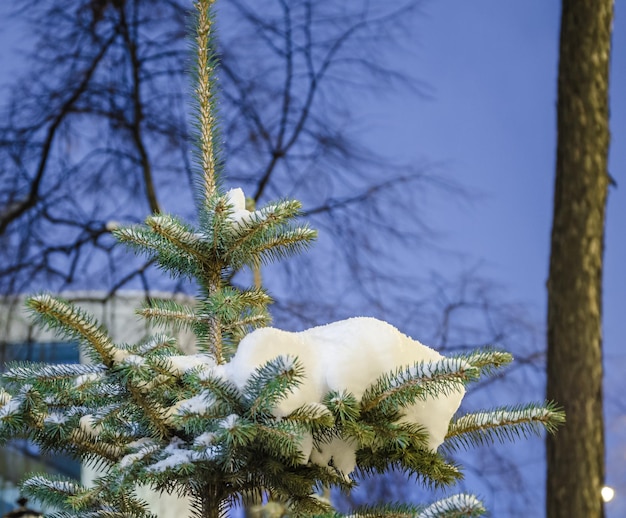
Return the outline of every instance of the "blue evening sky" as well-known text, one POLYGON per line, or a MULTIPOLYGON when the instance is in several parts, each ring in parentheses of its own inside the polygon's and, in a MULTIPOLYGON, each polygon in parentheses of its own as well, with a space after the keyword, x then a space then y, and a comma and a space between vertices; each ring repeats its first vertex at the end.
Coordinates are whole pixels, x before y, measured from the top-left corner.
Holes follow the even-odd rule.
MULTIPOLYGON (((382 151, 407 160, 424 158, 443 163, 444 172, 481 194, 471 205, 439 204, 433 224, 445 233, 445 247, 465 252, 468 265, 482 260, 482 272, 507 287, 507 297, 528 303, 540 323, 544 321, 556 142, 555 125, 556 85, 560 1, 552 0, 526 0, 522 2, 495 0, 460 1, 432 0, 424 4, 423 14, 414 30, 412 57, 403 57, 402 66, 430 85, 433 97, 427 100, 404 93, 363 106, 363 118, 368 121, 368 135, 382 151)), ((616 488, 616 499, 607 505, 608 517, 626 516, 626 407, 618 395, 625 391, 626 354, 622 351, 626 326, 623 298, 626 294, 626 245, 623 227, 626 222, 626 178, 623 173, 626 151, 626 6, 618 1, 614 30, 611 87, 612 130, 611 173, 620 186, 611 189, 608 210, 604 293, 608 459, 607 483, 616 488)), ((15 46, 0 45, 0 83, 4 83, 17 62, 15 46)), ((19 45, 18 30, 8 37, 19 45)), ((0 5, 0 17, 9 4, 0 5)))
MULTIPOLYGON (((556 140, 555 114, 560 2, 552 0, 450 2, 433 0, 425 3, 424 15, 414 33, 415 52, 405 66, 430 85, 434 94, 432 100, 403 96, 383 101, 371 110, 378 128, 372 131, 372 138, 400 157, 429 159, 444 162, 446 173, 482 194, 470 207, 442 206, 434 222, 447 233, 449 248, 466 252, 469 260, 484 260, 482 271, 508 287, 508 296, 530 304, 540 322, 544 322, 551 222, 556 140)), ((626 5, 617 1, 614 28, 611 81, 611 139, 610 172, 619 185, 609 193, 604 280, 604 330, 607 413, 607 483, 617 489, 615 499, 607 505, 608 517, 626 516, 626 406, 619 396, 625 391, 626 356, 624 352, 626 277, 626 244, 624 228, 626 221, 626 181, 623 173, 626 156, 626 5)))

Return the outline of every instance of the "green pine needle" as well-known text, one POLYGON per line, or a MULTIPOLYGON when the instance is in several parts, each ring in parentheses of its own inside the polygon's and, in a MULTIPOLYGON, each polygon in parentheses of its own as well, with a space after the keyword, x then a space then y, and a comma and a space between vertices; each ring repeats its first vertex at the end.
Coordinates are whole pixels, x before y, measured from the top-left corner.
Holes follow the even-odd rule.
POLYGON ((514 406, 508 406, 467 414, 451 421, 444 446, 452 450, 462 447, 478 446, 495 442, 513 441, 521 437, 525 438, 531 435, 539 435, 542 430, 546 430, 550 433, 554 433, 565 420, 564 412, 553 403, 529 404, 514 406))
POLYGON ((379 378, 364 392, 361 402, 362 412, 366 414, 375 413, 380 413, 384 416, 396 415, 399 407, 405 407, 415 403, 415 401, 447 394, 457 390, 471 381, 477 379, 480 370, 468 363, 466 358, 445 358, 435 362, 422 362, 406 367, 400 368, 390 374, 385 374, 379 378))
POLYGON ((95 318, 83 310, 62 299, 52 297, 46 293, 28 298, 25 305, 32 311, 36 322, 43 326, 58 332, 85 345, 87 353, 98 362, 102 362, 110 366, 113 362, 112 351, 114 346, 106 330, 97 322, 95 318))
POLYGON ((295 357, 280 356, 267 362, 253 372, 246 384, 243 391, 249 401, 248 414, 254 419, 261 416, 270 415, 277 403, 283 399, 295 388, 300 385, 304 375, 304 369, 302 365, 295 357))

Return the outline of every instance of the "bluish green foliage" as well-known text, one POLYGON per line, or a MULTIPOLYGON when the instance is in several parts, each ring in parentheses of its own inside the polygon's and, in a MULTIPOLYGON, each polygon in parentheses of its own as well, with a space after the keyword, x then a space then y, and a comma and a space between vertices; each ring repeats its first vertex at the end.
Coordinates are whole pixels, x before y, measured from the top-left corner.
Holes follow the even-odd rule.
MULTIPOLYGON (((157 490, 188 496, 193 514, 199 517, 216 517, 246 495, 264 493, 294 515, 336 516, 330 503, 317 495, 321 487, 333 486, 349 492, 352 485, 350 459, 314 460, 326 445, 337 444, 353 454, 357 474, 399 469, 431 486, 447 486, 462 477, 461 469, 440 452, 450 448, 513 438, 546 429, 552 432, 564 417, 551 403, 499 409, 461 416, 452 422, 444 446, 438 452, 429 447, 427 430, 418 423, 401 420, 410 405, 455 393, 462 395, 465 386, 511 362, 509 354, 490 349, 436 361, 410 363, 373 380, 360 398, 345 390, 328 392, 320 401, 308 401, 286 415, 276 415, 276 406, 301 385, 306 367, 297 357, 279 356, 257 366, 243 387, 236 385, 227 367, 243 335, 268 324, 270 296, 259 286, 241 290, 228 283, 234 273, 299 253, 313 241, 315 232, 297 221, 300 203, 288 199, 252 211, 246 210, 241 191, 222 192, 216 177, 221 168, 214 119, 213 69, 216 61, 210 51, 211 0, 197 1, 196 38, 197 57, 196 82, 198 161, 198 227, 164 214, 150 216, 143 225, 117 229, 117 238, 150 257, 168 274, 193 280, 201 289, 196 303, 189 306, 166 300, 153 300, 137 314, 171 330, 184 329, 194 334, 197 353, 185 355, 173 338, 160 333, 136 344, 118 344, 92 316, 66 301, 43 294, 29 298, 28 305, 39 323, 77 341, 89 365, 49 365, 23 362, 10 365, 3 376, 0 397, 0 440, 27 437, 46 451, 63 452, 100 467, 102 474, 90 488, 66 479, 39 474, 25 480, 22 490, 59 508, 58 517, 153 517, 134 491, 139 481, 157 490)), ((470 517, 485 513, 481 503, 469 495, 458 495, 427 506, 413 507, 393 504, 354 511, 359 516, 470 517)))

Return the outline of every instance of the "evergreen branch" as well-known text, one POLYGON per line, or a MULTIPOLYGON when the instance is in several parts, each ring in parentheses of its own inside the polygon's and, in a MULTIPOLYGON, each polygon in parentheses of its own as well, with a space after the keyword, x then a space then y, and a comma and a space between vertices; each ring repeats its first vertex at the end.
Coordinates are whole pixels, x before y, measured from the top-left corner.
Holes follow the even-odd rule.
MULTIPOLYGON (((341 428, 342 436, 347 439, 351 438, 362 448, 370 448, 373 450, 377 450, 384 446, 386 441, 395 434, 386 433, 381 430, 387 427, 383 426, 375 426, 370 423, 365 422, 361 420, 356 421, 346 421, 341 428)), ((395 429, 397 425, 392 425, 395 429)))
POLYGON ((166 411, 162 404, 155 398, 159 394, 153 392, 154 385, 163 383, 162 377, 151 368, 141 356, 129 354, 118 362, 115 369, 111 373, 112 378, 123 390, 126 403, 125 409, 133 407, 133 412, 139 411, 150 431, 162 438, 169 438, 170 430, 167 422, 166 411))
MULTIPOLYGON (((361 506, 352 511, 350 515, 355 518, 415 518, 423 508, 423 506, 395 503, 397 504, 389 503, 381 505, 369 505, 361 506)), ((333 515, 338 518, 342 515, 333 515)))
POLYGON ((444 446, 452 450, 460 446, 467 447, 489 443, 511 441, 523 436, 538 435, 544 429, 553 434, 565 420, 565 413, 553 403, 545 403, 543 404, 531 404, 516 406, 507 406, 463 415, 450 423, 444 446))
POLYGON ((158 256, 158 252, 162 249, 166 249, 171 255, 175 250, 171 243, 168 242, 145 225, 132 225, 130 226, 121 226, 112 230, 112 233, 120 243, 124 243, 145 253, 151 257, 158 256))
POLYGON ((83 343, 90 346, 88 352, 96 352, 96 362, 102 361, 107 366, 113 365, 113 358, 112 353, 114 346, 104 327, 98 324, 94 318, 86 312, 70 303, 46 294, 41 294, 27 299, 26 304, 28 308, 34 312, 37 321, 51 329, 58 330, 70 338, 79 340, 83 343))
POLYGON ((129 349, 131 353, 145 356, 147 358, 156 358, 162 356, 168 356, 174 354, 179 354, 180 350, 177 344, 176 339, 165 334, 157 333, 136 344, 129 349))
POLYGON ((283 201, 273 202, 260 209, 251 212, 246 210, 241 214, 237 212, 228 214, 227 219, 232 222, 232 238, 228 240, 225 244, 228 251, 227 254, 238 254, 240 250, 245 250, 248 243, 253 242, 257 239, 262 239, 263 234, 271 233, 275 233, 289 221, 297 217, 300 214, 301 204, 298 200, 281 200, 283 201))
POLYGON ((98 440, 90 433, 86 432, 83 428, 79 427, 74 429, 69 436, 65 445, 59 445, 59 451, 64 451, 71 452, 74 456, 81 457, 95 457, 108 464, 112 464, 119 460, 121 451, 118 445, 98 440))
POLYGON ((167 420, 165 409, 159 404, 148 397, 146 391, 143 386, 138 385, 129 384, 128 388, 131 399, 143 413, 144 417, 148 420, 150 429, 158 434, 160 438, 165 439, 170 438, 171 432, 167 420))
POLYGON ((231 260, 235 264, 244 264, 252 266, 256 266, 257 260, 267 264, 303 252, 317 237, 317 231, 311 229, 306 226, 301 226, 293 228, 282 228, 278 230, 271 229, 258 243, 251 243, 246 252, 246 257, 238 258, 231 255, 231 260))
MULTIPOLYGON (((380 505, 369 505, 361 506, 350 513, 350 516, 356 518, 471 518, 484 516, 486 511, 483 505, 475 496, 466 494, 459 494, 444 499, 427 506, 396 503, 388 503, 380 505)), ((342 516, 338 514, 333 514, 332 517, 337 518, 342 516)))
POLYGON ((162 377, 164 382, 171 383, 173 378, 177 380, 192 371, 197 373, 212 372, 216 365, 213 359, 207 353, 191 354, 179 354, 182 352, 178 350, 176 351, 169 351, 163 354, 159 354, 146 358, 150 367, 162 377))
POLYGON ((215 397, 219 401, 229 406, 233 412, 241 415, 243 412, 243 406, 242 396, 237 388, 232 382, 225 380, 218 376, 211 373, 194 373, 187 375, 185 381, 187 384, 196 383, 201 387, 210 391, 215 397))
POLYGON ((361 409, 363 413, 381 412, 385 416, 398 413, 398 407, 405 407, 412 404, 417 400, 424 400, 429 397, 434 398, 460 390, 462 386, 477 378, 479 374, 479 369, 469 364, 465 358, 444 358, 437 361, 416 363, 412 366, 401 368, 390 374, 385 374, 379 378, 365 391, 361 400, 361 409))
POLYGON ((262 289, 257 288, 245 290, 240 290, 231 286, 224 286, 209 295, 203 303, 201 313, 205 313, 218 316, 224 328, 232 327, 234 322, 238 321, 245 317, 247 313, 252 312, 266 314, 266 308, 272 301, 271 297, 262 289))
POLYGON ((264 289, 255 287, 247 290, 232 290, 232 294, 236 299, 236 307, 241 308, 242 312, 245 308, 254 307, 264 307, 269 305, 273 302, 271 296, 264 289))
POLYGON ((301 464, 301 453, 299 448, 302 438, 302 431, 293 423, 286 421, 268 421, 265 424, 256 423, 257 433, 257 439, 256 444, 259 449, 277 459, 280 459, 289 466, 297 466, 301 464))
POLYGON ((252 329, 256 328, 265 327, 271 323, 271 317, 265 308, 259 308, 257 313, 253 313, 227 323, 223 327, 223 332, 231 334, 238 341, 252 329))
POLYGON ((66 507, 67 498, 86 492, 90 492, 87 488, 78 483, 73 479, 59 475, 43 474, 36 474, 31 476, 21 483, 21 489, 24 494, 30 497, 52 505, 58 508, 66 507))
POLYGON ((155 456, 157 460, 146 468, 146 475, 159 479, 162 476, 171 477, 178 473, 193 469, 193 462, 199 460, 199 453, 186 447, 188 443, 177 437, 173 437, 165 448, 162 448, 155 456))
POLYGON ((303 496, 291 495, 288 501, 288 506, 296 512, 292 513, 297 516, 320 516, 329 513, 333 508, 329 503, 321 499, 314 494, 309 494, 303 496))
POLYGON ((116 480, 112 477, 106 475, 97 480, 97 484, 102 490, 100 500, 100 513, 103 518, 159 518, 149 512, 149 506, 147 502, 142 500, 129 491, 123 491, 117 485, 116 480))
POLYGON ((84 376, 95 375, 103 373, 107 368, 101 364, 46 364, 39 362, 11 362, 3 377, 6 381, 16 382, 53 381, 84 376))
POLYGON ((146 220, 146 225, 157 235, 161 237, 173 246, 180 253, 188 257, 193 257, 196 264, 208 267, 207 262, 209 258, 208 249, 198 233, 193 232, 174 217, 167 215, 160 215, 149 216, 146 220))
POLYGON ((66 517, 131 518, 158 518, 149 512, 147 503, 137 498, 130 492, 119 491, 115 482, 111 477, 102 477, 96 480, 94 486, 89 488, 75 483, 70 479, 58 476, 38 475, 22 483, 22 487, 25 493, 52 503, 55 507, 65 509, 49 516, 62 518, 66 517))
POLYGON ((474 495, 462 494, 457 494, 434 503, 429 506, 418 514, 416 518, 472 518, 486 515, 486 510, 482 503, 474 495))
POLYGON ((232 231, 232 222, 227 218, 232 211, 229 204, 229 200, 227 196, 216 192, 213 196, 203 201, 198 208, 198 214, 200 226, 200 233, 210 250, 210 252, 214 258, 223 255, 223 242, 232 231))
POLYGON ((13 436, 19 436, 25 431, 27 418, 30 417, 28 411, 24 408, 26 405, 26 397, 22 394, 14 396, 3 396, 4 403, 0 409, 0 437, 4 441, 9 439, 13 436))
POLYGON ((509 364, 513 361, 513 356, 508 352, 490 348, 481 349, 468 354, 455 356, 480 370, 480 375, 491 375, 493 371, 503 367, 509 364))
POLYGON ((320 403, 308 403, 295 410, 284 419, 284 420, 296 423, 302 426, 311 433, 320 433, 333 427, 335 423, 334 417, 331 411, 324 405, 320 403))
POLYGON ((159 453, 162 449, 162 444, 152 439, 147 438, 143 438, 126 444, 125 454, 119 460, 116 464, 110 471, 111 476, 117 476, 122 479, 138 476, 138 472, 143 468, 150 464, 155 454, 159 453))
POLYGON ((218 437, 215 443, 222 442, 225 446, 225 450, 234 450, 238 448, 243 448, 248 446, 253 442, 257 435, 259 430, 256 424, 238 416, 234 413, 222 419, 218 422, 218 437))
POLYGON ((180 400, 166 411, 169 421, 178 424, 183 424, 187 421, 193 420, 199 417, 212 419, 216 418, 224 418, 227 414, 220 408, 216 399, 210 391, 205 390, 188 398, 180 400))
POLYGON ((113 235, 121 242, 146 255, 151 259, 155 259, 160 267, 164 270, 169 272, 172 277, 185 276, 192 278, 200 275, 201 271, 199 267, 198 259, 196 255, 180 249, 162 236, 158 234, 148 227, 143 225, 132 225, 134 226, 121 227, 114 230, 113 235))
POLYGON ((64 511, 45 515, 48 518, 157 518, 159 517, 148 512, 136 513, 138 512, 133 513, 126 511, 112 510, 110 505, 106 508, 100 509, 93 511, 88 511, 80 510, 72 512, 70 511, 64 511))
POLYGON ((383 420, 373 425, 359 421, 352 423, 348 423, 344 428, 344 434, 355 438, 362 447, 369 448, 375 451, 379 450, 392 451, 396 454, 401 454, 406 451, 411 451, 416 452, 428 449, 429 434, 423 426, 413 423, 398 423, 387 420, 383 420))
MULTIPOLYGON (((268 325, 272 321, 266 306, 272 301, 263 289, 253 289, 242 291, 230 286, 222 286, 206 297, 198 314, 203 318, 194 330, 197 335, 208 334, 210 330, 208 326, 209 316, 220 324, 224 342, 223 347, 234 349, 240 340, 252 329, 268 325)), ((224 354, 228 357, 231 351, 227 350, 224 354)))
POLYGON ((162 326, 170 325, 175 330, 182 328, 193 329, 193 326, 199 324, 202 320, 193 307, 170 300, 156 299, 152 299, 140 309, 136 311, 137 314, 162 326))
POLYGON ((343 425, 348 422, 356 421, 360 416, 360 407, 358 402, 354 395, 348 392, 344 391, 341 392, 331 391, 323 398, 323 403, 333 414, 338 424, 343 425))
POLYGON ((165 334, 158 333, 148 337, 141 341, 131 348, 132 353, 148 356, 163 353, 175 352, 179 351, 177 344, 176 339, 165 334))
POLYGON ((304 369, 299 361, 294 357, 281 355, 267 362, 255 370, 246 383, 243 392, 249 403, 247 412, 253 420, 265 416, 269 416, 277 404, 289 394, 295 388, 300 385, 304 375, 304 369))
POLYGON ((385 447, 374 451, 370 448, 362 448, 357 451, 357 468, 365 474, 376 473, 384 473, 393 469, 405 471, 414 476, 426 486, 435 488, 452 485, 464 478, 458 466, 444 459, 441 454, 421 449, 407 449, 403 450, 385 447))

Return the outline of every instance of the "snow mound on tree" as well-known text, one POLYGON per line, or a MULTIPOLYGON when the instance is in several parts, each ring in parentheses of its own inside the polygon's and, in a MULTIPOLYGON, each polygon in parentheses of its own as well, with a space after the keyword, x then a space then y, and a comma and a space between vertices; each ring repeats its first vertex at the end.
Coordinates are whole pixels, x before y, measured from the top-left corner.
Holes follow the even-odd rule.
MULTIPOLYGON (((272 328, 261 328, 250 333, 240 342, 237 352, 226 367, 229 379, 242 389, 256 368, 279 356, 297 357, 304 370, 304 381, 274 407, 273 414, 277 417, 284 417, 303 405, 309 403, 320 403, 329 391, 348 391, 360 400, 368 387, 383 374, 393 372, 402 367, 412 367, 415 363, 440 361, 444 357, 436 351, 405 335, 388 323, 373 318, 357 317, 298 332, 290 332, 272 328)), ((423 427, 429 434, 428 447, 435 451, 443 441, 447 432, 450 420, 458 408, 464 395, 464 389, 460 387, 435 397, 429 397, 402 410, 404 415, 399 421, 417 424, 423 427)), ((304 440, 302 446, 303 458, 324 466, 330 462, 347 476, 355 467, 355 445, 348 441, 334 441, 316 446, 307 452, 309 441, 304 440)))

